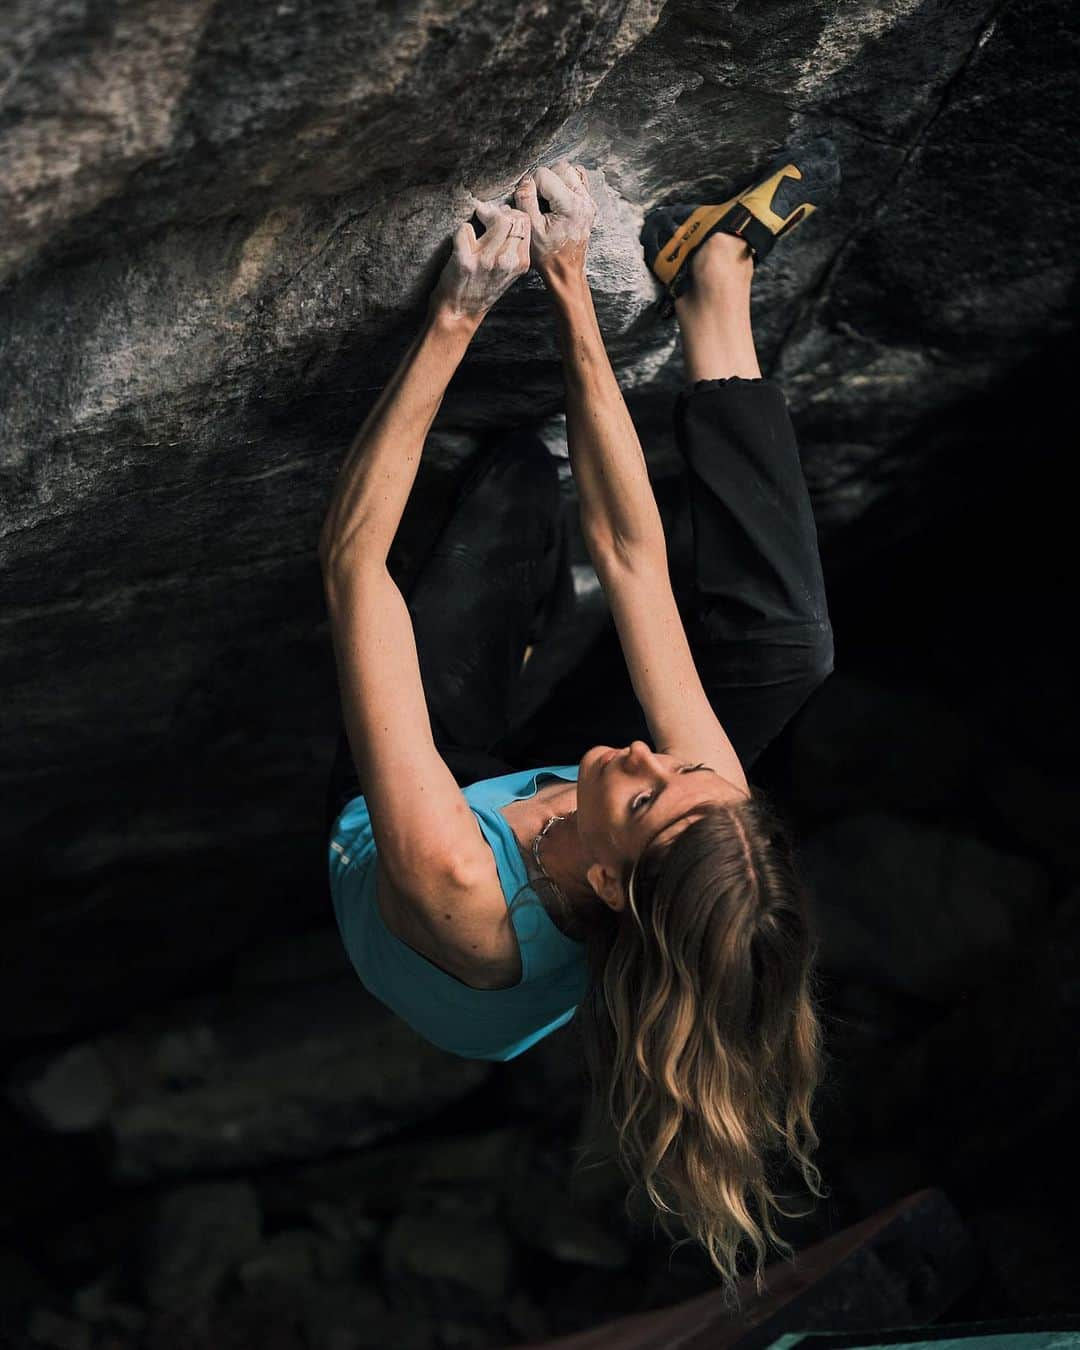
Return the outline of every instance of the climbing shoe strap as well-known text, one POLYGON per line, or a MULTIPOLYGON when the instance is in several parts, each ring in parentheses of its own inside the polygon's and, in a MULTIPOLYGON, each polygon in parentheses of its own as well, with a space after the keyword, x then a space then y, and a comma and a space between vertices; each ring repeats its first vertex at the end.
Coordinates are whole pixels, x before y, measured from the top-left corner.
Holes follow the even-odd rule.
POLYGON ((802 176, 795 164, 788 164, 758 185, 728 202, 697 207, 684 221, 668 246, 652 263, 653 272, 663 284, 669 285, 690 253, 717 230, 743 238, 751 247, 758 262, 767 255, 779 237, 817 208, 807 201, 798 202, 797 182, 802 176), (772 208, 779 206, 789 208, 782 216, 772 208))

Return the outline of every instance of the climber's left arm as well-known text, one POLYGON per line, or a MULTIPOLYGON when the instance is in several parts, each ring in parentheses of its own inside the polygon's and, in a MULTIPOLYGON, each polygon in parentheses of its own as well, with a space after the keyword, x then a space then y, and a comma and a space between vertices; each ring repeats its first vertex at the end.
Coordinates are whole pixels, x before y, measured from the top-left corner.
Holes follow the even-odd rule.
POLYGON ((484 933, 491 934, 491 892, 474 885, 484 863, 490 868, 490 851, 455 780, 434 744, 410 616, 405 600, 386 568, 387 557, 412 486, 425 437, 449 382, 486 310, 529 264, 527 219, 516 239, 510 236, 511 221, 491 207, 482 249, 475 249, 470 226, 463 226, 455 241, 455 252, 432 296, 426 323, 358 434, 344 467, 321 536, 319 548, 347 738, 368 803, 379 856, 397 892, 422 908, 442 899, 438 928, 447 941, 446 914, 455 915, 456 944, 473 960, 484 954, 484 933))
POLYGON ((323 564, 348 569, 358 559, 386 561, 416 477, 425 440, 449 383, 483 317, 456 313, 433 297, 423 325, 355 436, 339 475, 320 537, 319 557, 323 564))
POLYGON ((454 235, 452 251, 429 300, 426 321, 355 437, 339 475, 320 539, 319 553, 323 566, 348 571, 351 559, 386 561, 413 486, 424 442, 453 375, 483 317, 530 264, 530 224, 526 213, 480 201, 475 210, 486 229, 479 243, 469 221, 461 225, 454 235))

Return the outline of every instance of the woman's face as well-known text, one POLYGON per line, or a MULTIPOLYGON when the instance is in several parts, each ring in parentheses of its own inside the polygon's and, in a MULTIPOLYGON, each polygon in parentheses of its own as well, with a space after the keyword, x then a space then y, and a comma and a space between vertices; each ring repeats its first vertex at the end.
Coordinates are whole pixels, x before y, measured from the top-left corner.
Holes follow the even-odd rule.
POLYGON ((742 787, 723 778, 709 766, 652 751, 644 741, 635 740, 625 749, 594 745, 580 760, 577 791, 577 826, 587 857, 603 869, 606 881, 619 876, 626 860, 636 860, 648 841, 670 842, 691 820, 679 820, 697 804, 743 800, 748 794, 742 787), (664 834, 667 825, 675 825, 670 834, 664 834))

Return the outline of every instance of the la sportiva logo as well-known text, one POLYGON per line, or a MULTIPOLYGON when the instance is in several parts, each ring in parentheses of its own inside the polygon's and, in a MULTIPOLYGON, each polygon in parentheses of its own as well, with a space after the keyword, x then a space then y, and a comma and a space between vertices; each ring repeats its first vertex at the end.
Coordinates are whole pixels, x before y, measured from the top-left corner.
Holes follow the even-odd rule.
POLYGON ((701 227, 702 222, 699 220, 694 222, 687 232, 679 238, 678 242, 671 252, 665 256, 665 261, 671 262, 676 259, 685 244, 687 244, 701 227))

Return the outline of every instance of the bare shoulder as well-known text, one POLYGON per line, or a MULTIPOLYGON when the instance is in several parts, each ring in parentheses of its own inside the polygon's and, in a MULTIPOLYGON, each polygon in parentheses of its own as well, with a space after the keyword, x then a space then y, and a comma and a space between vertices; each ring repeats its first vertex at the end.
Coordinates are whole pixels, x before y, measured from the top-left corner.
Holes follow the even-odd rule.
POLYGON ((473 880, 458 893, 445 892, 439 897, 414 898, 396 889, 377 860, 376 899, 385 927, 397 938, 440 969, 471 988, 482 990, 509 988, 521 981, 522 967, 516 935, 507 915, 507 907, 493 854, 489 870, 479 867, 473 880))

